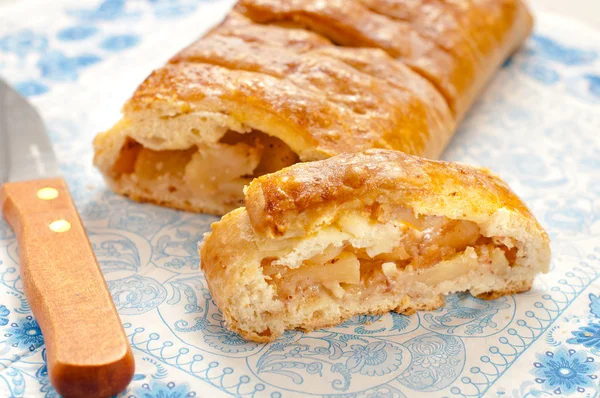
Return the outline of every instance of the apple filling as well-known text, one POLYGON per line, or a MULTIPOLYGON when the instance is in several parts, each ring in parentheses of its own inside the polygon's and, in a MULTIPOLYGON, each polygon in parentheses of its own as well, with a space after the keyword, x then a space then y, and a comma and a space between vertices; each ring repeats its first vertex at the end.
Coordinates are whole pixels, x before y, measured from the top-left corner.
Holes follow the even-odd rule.
POLYGON ((422 283, 421 288, 425 287, 433 289, 444 282, 459 278, 482 264, 488 267, 497 267, 491 272, 505 272, 517 261, 518 247, 511 239, 482 236, 478 225, 473 222, 435 216, 415 217, 409 210, 397 208, 396 213, 400 212, 405 216, 386 223, 374 223, 363 217, 350 214, 344 216, 332 225, 321 230, 314 236, 299 243, 295 249, 278 257, 267 257, 262 260, 263 273, 267 282, 274 287, 278 298, 286 302, 296 302, 298 298, 306 299, 317 298, 327 295, 334 300, 356 298, 366 300, 370 297, 385 295, 407 290, 407 284, 422 283), (303 257, 297 254, 301 253, 309 253, 303 257))
POLYGON ((291 165, 299 161, 298 156, 282 140, 254 130, 243 134, 229 130, 218 142, 210 144, 199 144, 188 149, 155 151, 147 148, 129 137, 123 146, 113 168, 113 176, 130 178, 141 190, 154 193, 164 189, 170 196, 178 195, 182 197, 218 197, 232 198, 226 201, 232 206, 239 205, 243 197, 243 187, 254 178, 291 165))

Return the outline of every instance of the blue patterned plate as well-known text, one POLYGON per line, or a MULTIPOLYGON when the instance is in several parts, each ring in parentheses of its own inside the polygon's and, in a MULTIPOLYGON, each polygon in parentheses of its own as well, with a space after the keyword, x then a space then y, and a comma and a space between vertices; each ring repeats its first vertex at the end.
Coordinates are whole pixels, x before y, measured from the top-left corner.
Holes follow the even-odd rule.
MULTIPOLYGON (((91 139, 118 118, 119 107, 148 72, 199 35, 224 14, 233 1, 151 0, 126 2, 122 0, 60 1, 25 0, 0 6, 0 73, 31 99, 43 114, 79 209, 135 353, 138 370, 124 397, 167 398, 236 396, 263 397, 482 397, 599 396, 600 364, 600 34, 578 24, 548 15, 539 15, 536 32, 521 51, 504 66, 461 127, 444 157, 489 167, 505 177, 530 206, 553 238, 553 272, 537 279, 530 293, 485 302, 462 293, 448 298, 444 308, 407 317, 395 314, 357 317, 338 326, 308 334, 292 331, 273 344, 248 343, 226 329, 199 270, 196 244, 215 218, 133 203, 109 192, 92 165, 91 139)), ((43 337, 22 293, 15 237, 0 220, 0 396, 29 397, 57 397, 48 380, 43 337)))

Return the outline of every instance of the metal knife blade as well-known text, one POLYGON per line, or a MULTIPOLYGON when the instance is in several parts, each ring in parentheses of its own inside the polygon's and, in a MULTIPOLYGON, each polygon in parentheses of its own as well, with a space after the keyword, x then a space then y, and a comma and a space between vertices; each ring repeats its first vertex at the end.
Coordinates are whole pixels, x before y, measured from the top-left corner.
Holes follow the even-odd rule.
POLYGON ((12 181, 28 180, 58 176, 60 172, 57 160, 43 122, 39 114, 31 104, 4 81, 0 78, 0 155, 2 159, 0 166, 0 185, 5 182, 12 181))

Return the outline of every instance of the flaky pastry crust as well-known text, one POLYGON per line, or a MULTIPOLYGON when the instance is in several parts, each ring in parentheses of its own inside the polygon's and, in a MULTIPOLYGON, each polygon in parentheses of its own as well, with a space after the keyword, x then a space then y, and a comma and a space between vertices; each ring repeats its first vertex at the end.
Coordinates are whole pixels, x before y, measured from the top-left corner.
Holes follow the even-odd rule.
POLYGON ((94 139, 95 163, 113 190, 136 199, 194 211, 222 214, 240 205, 243 199, 242 187, 256 177, 298 162, 323 159, 343 153, 375 148, 393 149, 429 158, 437 158, 448 143, 458 123, 495 70, 522 42, 531 29, 531 17, 520 0, 421 0, 408 2, 391 0, 241 0, 221 24, 177 54, 163 67, 156 70, 143 82, 123 108, 123 120, 94 139))
POLYGON ((254 180, 245 190, 245 207, 234 210, 212 226, 201 247, 201 266, 212 294, 229 327, 248 339, 256 341, 272 341, 287 329, 296 328, 311 330, 336 324, 355 315, 382 313, 392 310, 407 314, 420 310, 430 310, 443 306, 445 294, 462 291, 487 299, 529 290, 535 274, 548 271, 550 256, 549 238, 529 210, 500 178, 488 170, 460 164, 428 160, 395 151, 374 149, 359 153, 339 155, 326 160, 298 164, 254 180))

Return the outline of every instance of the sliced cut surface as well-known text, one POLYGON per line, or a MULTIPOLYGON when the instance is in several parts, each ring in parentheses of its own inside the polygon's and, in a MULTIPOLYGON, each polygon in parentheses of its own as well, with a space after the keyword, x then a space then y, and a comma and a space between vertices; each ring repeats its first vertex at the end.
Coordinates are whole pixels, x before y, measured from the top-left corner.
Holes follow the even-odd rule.
POLYGON ((216 143, 195 145, 186 149, 164 150, 154 150, 145 147, 128 136, 110 172, 113 180, 131 189, 124 193, 128 196, 139 196, 150 195, 172 201, 176 207, 183 209, 194 209, 197 199, 216 197, 221 199, 210 202, 205 201, 201 205, 210 209, 221 209, 223 203, 229 208, 237 207, 243 203, 243 187, 256 177, 279 170, 298 162, 298 156, 283 141, 255 130, 245 133, 238 133, 229 129, 216 143))
POLYGON ((494 237, 490 238, 482 235, 477 224, 469 221, 450 220, 444 217, 432 216, 417 218, 408 210, 401 208, 409 220, 397 219, 384 223, 370 219, 369 215, 347 214, 295 247, 292 252, 276 257, 266 257, 260 261, 268 284, 274 286, 278 298, 291 305, 306 300, 306 295, 314 295, 316 300, 326 297, 348 301, 378 300, 380 295, 395 295, 394 290, 407 290, 401 283, 405 274, 416 271, 421 274, 414 279, 433 289, 443 281, 468 273, 472 267, 462 269, 453 274, 435 265, 449 261, 456 261, 466 256, 474 260, 473 264, 487 264, 495 260, 495 271, 505 273, 516 262, 518 249, 514 242, 508 241, 509 247, 494 237))
POLYGON ((445 295, 463 290, 485 299, 529 290, 535 274, 548 271, 550 257, 549 238, 526 207, 501 179, 488 171, 459 164, 431 161, 389 150, 369 150, 361 153, 339 155, 326 160, 299 164, 255 179, 246 189, 245 206, 228 214, 212 226, 201 247, 201 265, 214 299, 223 313, 229 327, 253 341, 271 341, 289 329, 311 330, 337 324, 355 315, 381 313, 391 310, 407 314, 423 309, 432 310, 443 305, 445 295))

